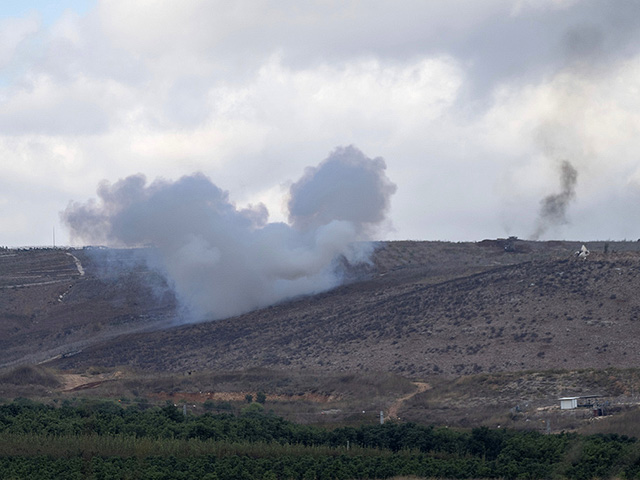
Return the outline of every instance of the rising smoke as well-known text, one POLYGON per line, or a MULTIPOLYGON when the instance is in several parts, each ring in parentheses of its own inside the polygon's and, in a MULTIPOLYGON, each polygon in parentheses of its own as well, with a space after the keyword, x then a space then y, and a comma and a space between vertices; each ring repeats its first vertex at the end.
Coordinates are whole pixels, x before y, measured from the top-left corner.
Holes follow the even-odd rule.
POLYGON ((542 200, 540 209, 536 224, 536 229, 532 235, 532 239, 537 240, 551 227, 561 225, 568 223, 567 216, 567 209, 569 204, 575 197, 575 189, 577 181, 578 172, 569 161, 565 160, 560 163, 560 174, 561 192, 549 195, 542 200))
POLYGON ((599 110, 593 106, 603 100, 598 100, 600 84, 622 52, 615 48, 621 40, 624 45, 637 28, 630 25, 637 20, 630 14, 638 12, 638 2, 621 2, 620 9, 611 16, 603 11, 602 22, 591 24, 578 23, 567 27, 560 39, 556 49, 560 56, 556 71, 545 86, 538 124, 534 130, 534 143, 543 155, 539 157, 546 162, 552 160, 559 171, 560 191, 542 199, 531 238, 537 240, 554 228, 569 223, 567 212, 571 202, 575 200, 578 174, 594 170, 593 165, 605 163, 599 157, 601 149, 598 144, 602 129, 600 125, 601 119, 593 117, 599 110), (619 15, 617 22, 626 17, 630 18, 623 28, 606 28, 607 24, 619 15), (572 160, 557 161, 564 158, 572 160))
POLYGON ((229 199, 228 194, 199 172, 173 182, 158 179, 149 185, 143 175, 130 176, 113 184, 103 182, 96 191, 99 199, 81 203, 72 202, 61 215, 75 241, 112 246, 138 247, 151 244, 156 255, 153 264, 167 276, 184 308, 189 320, 220 319, 242 313, 299 295, 319 292, 337 286, 341 280, 335 269, 335 260, 342 255, 350 263, 366 262, 373 247, 366 240, 385 218, 391 196, 397 188, 385 175, 386 164, 382 158, 369 159, 354 146, 335 149, 318 167, 307 168, 302 178, 291 186, 288 204, 290 223, 269 223, 267 208, 262 204, 239 210, 229 199))

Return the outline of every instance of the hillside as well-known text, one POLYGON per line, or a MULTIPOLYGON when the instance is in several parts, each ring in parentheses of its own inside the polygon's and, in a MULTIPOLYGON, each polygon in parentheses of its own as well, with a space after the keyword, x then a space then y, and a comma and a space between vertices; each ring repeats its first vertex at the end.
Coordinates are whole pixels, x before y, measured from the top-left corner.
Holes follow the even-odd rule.
POLYGON ((163 278, 148 269, 132 251, 94 249, 78 250, 45 249, 0 250, 0 367, 14 364, 40 362, 59 355, 72 353, 90 345, 121 334, 153 325, 157 326, 174 316, 175 301, 163 278))
MULTIPOLYGON (((388 371, 415 378, 436 374, 454 375, 505 371, 621 367, 636 366, 640 360, 638 344, 640 301, 634 294, 640 286, 638 243, 608 243, 589 243, 592 253, 585 261, 573 256, 580 243, 493 240, 476 243, 416 242, 390 242, 381 245, 364 279, 322 294, 295 300, 225 320, 122 335, 93 341, 87 335, 83 351, 54 360, 51 365, 62 369, 125 365, 151 371, 233 370, 260 367, 295 370, 350 371, 388 371)), ((129 300, 119 299, 122 310, 135 296, 138 315, 148 315, 151 308, 148 295, 144 302, 128 288, 129 300)), ((172 305, 155 310, 165 321, 172 305)), ((107 303, 109 311, 117 311, 113 298, 107 303)))

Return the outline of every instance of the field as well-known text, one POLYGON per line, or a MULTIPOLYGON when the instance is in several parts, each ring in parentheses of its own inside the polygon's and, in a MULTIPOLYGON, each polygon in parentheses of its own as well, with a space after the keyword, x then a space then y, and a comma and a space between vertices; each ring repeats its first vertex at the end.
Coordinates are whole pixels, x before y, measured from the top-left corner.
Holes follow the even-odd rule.
POLYGON ((476 243, 419 242, 381 242, 368 267, 344 266, 348 283, 329 292, 290 301, 227 320, 181 325, 179 307, 164 277, 145 264, 145 251, 98 249, 66 250, 9 250, 0 252, 1 347, 0 398, 30 397, 50 403, 91 398, 110 399, 123 405, 175 403, 195 412, 241 412, 249 397, 266 396, 265 408, 285 418, 302 423, 341 425, 377 424, 383 418, 468 428, 481 425, 539 431, 615 432, 629 435, 638 424, 637 399, 640 360, 639 333, 640 244, 636 242, 590 242, 591 255, 585 260, 574 257, 581 242, 533 242, 499 238, 476 243), (560 411, 558 399, 563 396, 597 395, 611 415, 594 419, 591 410, 560 411))

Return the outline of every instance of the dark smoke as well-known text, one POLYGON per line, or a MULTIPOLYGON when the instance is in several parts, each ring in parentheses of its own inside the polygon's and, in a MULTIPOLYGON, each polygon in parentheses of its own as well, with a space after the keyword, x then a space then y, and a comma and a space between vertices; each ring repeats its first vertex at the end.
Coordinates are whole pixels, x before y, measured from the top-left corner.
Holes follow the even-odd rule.
POLYGON ((337 258, 343 256, 351 263, 367 261, 373 245, 364 241, 385 218, 390 198, 396 188, 385 175, 386 164, 381 158, 369 159, 355 147, 338 148, 317 167, 307 169, 303 177, 291 186, 289 202, 290 223, 268 223, 268 212, 263 204, 240 210, 229 200, 228 193, 220 189, 201 173, 183 177, 174 182, 158 180, 148 185, 143 175, 130 176, 113 184, 103 182, 98 189, 99 201, 91 200, 85 203, 71 203, 61 215, 73 238, 87 243, 129 247, 154 246, 158 264, 174 287, 177 296, 189 312, 191 320, 220 319, 272 304, 284 299, 329 289, 341 283, 333 266, 337 258))
POLYGON ((551 227, 568 223, 566 216, 566 212, 569 204, 575 197, 575 187, 577 182, 578 172, 569 161, 565 160, 560 163, 561 181, 561 192, 547 196, 541 202, 541 207, 537 222, 537 226, 535 231, 532 236, 534 240, 538 239, 551 227))

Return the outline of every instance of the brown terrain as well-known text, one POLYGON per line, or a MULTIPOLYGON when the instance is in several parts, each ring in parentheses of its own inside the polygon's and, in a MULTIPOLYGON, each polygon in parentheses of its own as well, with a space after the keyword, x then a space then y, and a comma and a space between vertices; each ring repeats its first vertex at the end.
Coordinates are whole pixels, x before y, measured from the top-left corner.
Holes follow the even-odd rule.
POLYGON ((140 370, 179 371, 206 369, 234 370, 255 367, 341 371, 386 371, 414 378, 435 374, 453 375, 524 370, 630 367, 640 364, 640 275, 640 252, 635 250, 640 244, 625 245, 628 251, 593 251, 586 261, 572 256, 580 244, 514 242, 523 253, 506 251, 499 241, 468 244, 392 242, 382 247, 376 255, 376 266, 367 280, 355 282, 322 294, 295 300, 229 319, 135 333, 100 342, 54 363, 59 368, 126 365, 140 370))
POLYGON ((225 320, 181 325, 176 301, 162 276, 148 269, 139 251, 98 249, 0 250, 0 364, 5 367, 5 382, 12 383, 10 369, 22 364, 41 364, 62 382, 56 387, 42 387, 40 394, 66 391, 75 394, 120 395, 199 403, 206 400, 241 402, 245 396, 262 390, 283 413, 293 413, 287 402, 298 401, 304 408, 295 414, 319 415, 321 409, 342 412, 343 421, 351 411, 384 410, 389 417, 460 425, 477 420, 490 424, 540 420, 562 395, 600 394, 634 403, 640 377, 635 370, 640 360, 640 242, 588 242, 591 253, 585 260, 574 255, 581 242, 530 242, 511 238, 469 243, 427 242, 381 242, 370 267, 351 271, 351 283, 325 293, 293 300, 225 320))
POLYGON ((148 269, 134 251, 97 249, 75 250, 51 249, 26 249, 22 250, 0 250, 0 367, 23 363, 38 363, 54 357, 79 351, 86 346, 127 332, 161 324, 174 316, 175 301, 163 278, 148 269))

